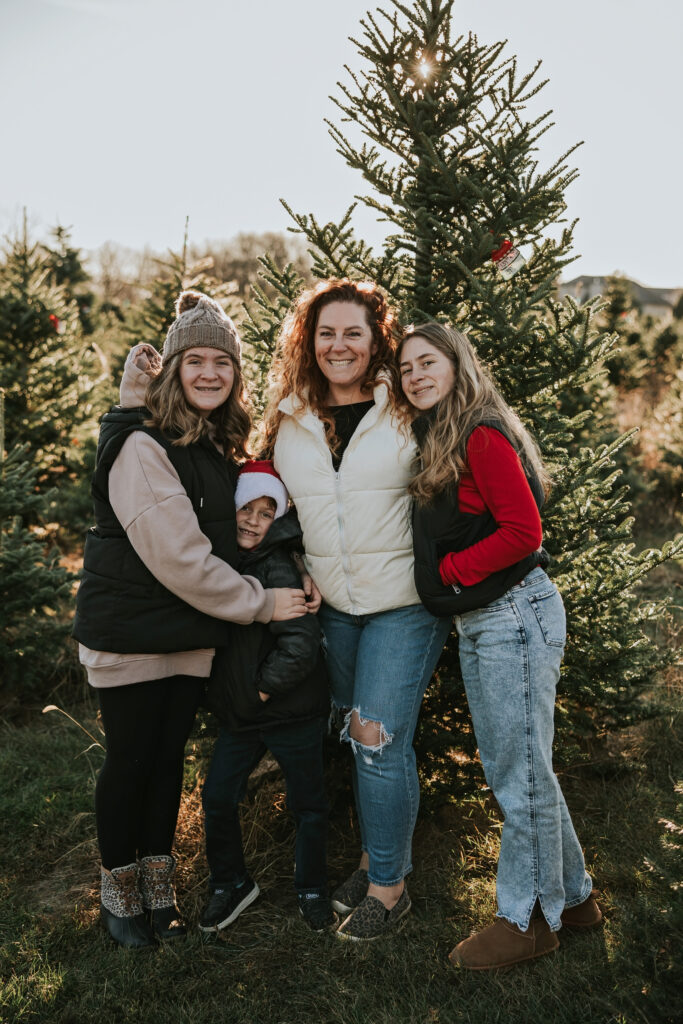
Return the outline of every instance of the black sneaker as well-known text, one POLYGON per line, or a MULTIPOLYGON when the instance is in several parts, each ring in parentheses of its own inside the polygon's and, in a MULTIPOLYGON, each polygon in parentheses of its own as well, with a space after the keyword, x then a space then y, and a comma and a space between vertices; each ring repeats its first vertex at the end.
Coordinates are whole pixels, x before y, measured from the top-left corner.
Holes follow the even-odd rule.
POLYGON ((304 920, 313 931, 320 931, 334 925, 338 922, 338 917, 333 908, 328 896, 315 893, 299 893, 298 898, 299 910, 304 920))
POLYGON ((215 889, 200 916, 199 929, 205 932, 213 932, 221 930, 233 922, 245 908, 249 906, 259 896, 259 886, 248 877, 239 888, 232 887, 215 889))

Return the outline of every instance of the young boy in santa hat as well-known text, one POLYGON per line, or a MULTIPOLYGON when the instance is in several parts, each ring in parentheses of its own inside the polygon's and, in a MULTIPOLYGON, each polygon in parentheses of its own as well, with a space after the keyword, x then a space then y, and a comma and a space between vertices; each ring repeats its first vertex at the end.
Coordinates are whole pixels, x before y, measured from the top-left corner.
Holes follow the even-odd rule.
MULTIPOLYGON (((230 643, 216 652, 208 692, 208 706, 219 717, 220 729, 203 794, 207 858, 210 870, 210 898, 201 915, 199 926, 203 932, 219 931, 231 923, 258 897, 259 887, 250 877, 245 866, 238 807, 245 794, 248 777, 269 749, 285 775, 288 805, 296 821, 295 873, 294 882, 301 914, 310 927, 318 931, 337 922, 327 891, 326 853, 328 805, 324 789, 322 741, 329 708, 328 681, 320 646, 320 630, 316 616, 310 614, 284 622, 231 627, 230 643)), ((248 461, 239 473, 235 494, 240 573, 254 577, 266 587, 300 587, 300 576, 290 554, 301 547, 301 531, 294 510, 288 511, 288 492, 269 460, 248 461)))

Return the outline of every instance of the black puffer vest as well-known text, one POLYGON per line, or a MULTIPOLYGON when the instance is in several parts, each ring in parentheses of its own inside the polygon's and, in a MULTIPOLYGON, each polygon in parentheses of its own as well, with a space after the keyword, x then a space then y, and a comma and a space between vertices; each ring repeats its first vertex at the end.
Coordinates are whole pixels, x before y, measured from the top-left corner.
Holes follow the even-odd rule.
POLYGON ((90 649, 125 654, 142 653, 155 654, 212 647, 226 642, 226 624, 191 607, 158 582, 137 555, 115 515, 109 500, 109 472, 126 439, 136 429, 145 432, 164 448, 192 504, 201 529, 211 542, 213 553, 231 565, 236 565, 237 555, 234 491, 237 468, 222 456, 209 440, 180 448, 158 430, 144 426, 147 410, 115 407, 102 419, 92 488, 96 525, 86 536, 83 573, 77 597, 73 636, 90 649))
MULTIPOLYGON (((434 615, 443 616, 459 614, 483 607, 500 597, 511 587, 520 582, 533 567, 548 564, 548 557, 544 549, 532 553, 515 564, 493 573, 477 584, 469 587, 444 585, 439 574, 439 562, 447 553, 462 551, 495 532, 498 526, 490 511, 478 514, 460 512, 458 505, 458 485, 448 488, 427 506, 414 505, 413 520, 416 589, 425 607, 434 615)), ((434 414, 431 410, 413 422, 413 431, 420 448, 431 426, 434 414)), ((535 473, 524 470, 539 511, 544 499, 543 488, 535 473)), ((495 428, 514 446, 513 441, 500 421, 491 419, 475 425, 495 428)))

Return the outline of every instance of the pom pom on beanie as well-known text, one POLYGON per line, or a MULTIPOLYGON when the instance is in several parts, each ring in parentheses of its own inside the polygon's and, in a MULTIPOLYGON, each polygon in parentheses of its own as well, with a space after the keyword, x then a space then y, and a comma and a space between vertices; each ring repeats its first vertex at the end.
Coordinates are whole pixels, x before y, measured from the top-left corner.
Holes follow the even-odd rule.
POLYGON ((200 292, 189 290, 181 293, 176 302, 176 319, 168 330, 162 353, 162 357, 164 364, 174 355, 190 348, 201 347, 215 348, 225 352, 240 363, 241 347, 239 335, 233 322, 218 303, 208 296, 200 292))

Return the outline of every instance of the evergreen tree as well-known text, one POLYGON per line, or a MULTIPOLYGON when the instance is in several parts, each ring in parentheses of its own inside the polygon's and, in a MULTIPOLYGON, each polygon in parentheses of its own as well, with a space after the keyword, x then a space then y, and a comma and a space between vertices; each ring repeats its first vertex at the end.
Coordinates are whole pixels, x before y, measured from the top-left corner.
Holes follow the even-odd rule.
MULTIPOLYGON (((658 462, 653 471, 655 499, 665 500, 672 512, 680 512, 683 507, 683 369, 679 369, 655 414, 655 422, 658 445, 658 462)), ((661 514, 658 501, 655 502, 656 514, 661 514)))
POLYGON ((63 659, 68 657, 64 643, 68 627, 60 616, 62 604, 70 595, 71 576, 59 563, 59 551, 45 551, 40 528, 34 524, 47 513, 47 499, 36 487, 37 469, 26 445, 16 446, 4 457, 4 401, 0 390, 0 679, 4 702, 20 688, 23 695, 43 691, 55 675, 63 659))
POLYGON ((25 226, 23 236, 7 244, 0 266, 0 387, 5 391, 6 435, 9 446, 27 445, 38 474, 38 483, 43 492, 57 484, 61 487, 80 478, 84 472, 83 447, 93 415, 94 386, 104 371, 98 356, 83 339, 76 304, 69 301, 64 287, 51 283, 53 271, 40 245, 29 244, 25 226))
MULTIPOLYGON (((545 543, 553 558, 551 571, 566 601, 569 626, 568 646, 558 700, 558 753, 566 759, 579 755, 576 740, 634 720, 643 709, 642 695, 667 657, 647 640, 645 626, 662 614, 662 607, 639 601, 637 584, 647 572, 683 546, 681 537, 661 551, 634 552, 626 488, 620 485, 614 459, 627 437, 596 444, 594 437, 601 410, 585 403, 585 390, 596 377, 615 339, 597 328, 598 303, 556 298, 556 278, 571 261, 573 224, 566 223, 564 191, 577 174, 567 162, 575 146, 544 170, 538 165, 538 141, 551 125, 549 113, 528 116, 526 109, 545 83, 537 79, 538 67, 520 74, 515 57, 504 56, 504 43, 483 44, 472 34, 452 36, 452 0, 393 1, 388 10, 366 15, 356 46, 364 64, 341 89, 336 101, 344 122, 357 127, 366 140, 354 141, 333 123, 329 131, 346 164, 359 171, 371 192, 357 198, 391 226, 382 252, 376 253, 353 233, 353 205, 338 224, 320 224, 314 215, 291 214, 311 247, 314 274, 372 278, 386 290, 406 323, 437 319, 467 330, 505 398, 537 437, 555 481, 544 515, 545 543), (508 281, 497 270, 490 257, 507 240, 523 248, 527 264, 508 281)), ((422 759, 426 776, 444 779, 452 792, 455 775, 469 773, 472 764, 457 751, 461 743, 470 754, 473 744, 452 639, 423 716, 422 759)), ((279 294, 273 301, 262 292, 251 309, 246 333, 271 352, 282 317, 300 284, 291 266, 282 270, 266 259, 263 277, 279 294)))
POLYGON ((94 294, 89 287, 90 277, 83 264, 80 250, 72 246, 69 228, 58 225, 51 232, 52 244, 43 246, 52 284, 63 288, 68 303, 76 302, 83 335, 91 335, 95 328, 93 316, 94 294))
POLYGON ((165 336, 175 317, 175 302, 181 290, 192 289, 204 292, 226 306, 228 298, 236 290, 232 284, 218 282, 211 272, 214 266, 213 257, 209 255, 197 260, 191 260, 188 250, 188 223, 186 219, 183 247, 180 252, 169 251, 168 258, 156 260, 158 272, 150 287, 149 293, 141 305, 127 332, 127 340, 131 346, 140 343, 147 343, 158 349, 162 347, 165 336))
POLYGON ((254 283, 258 277, 260 269, 260 256, 267 250, 280 266, 291 260, 304 278, 309 276, 309 258, 304 245, 299 238, 276 232, 257 233, 242 232, 228 242, 212 243, 191 247, 191 256, 194 260, 209 257, 213 260, 212 271, 216 278, 222 282, 234 285, 235 295, 241 301, 248 300, 254 283))
POLYGON ((680 364, 683 347, 683 331, 675 315, 671 321, 643 314, 633 295, 632 283, 624 276, 614 275, 607 279, 603 299, 604 305, 599 316, 599 326, 605 330, 616 334, 618 342, 617 349, 611 353, 607 362, 610 380, 621 388, 630 389, 645 385, 652 391, 655 398, 667 383, 666 376, 675 374, 680 364))

